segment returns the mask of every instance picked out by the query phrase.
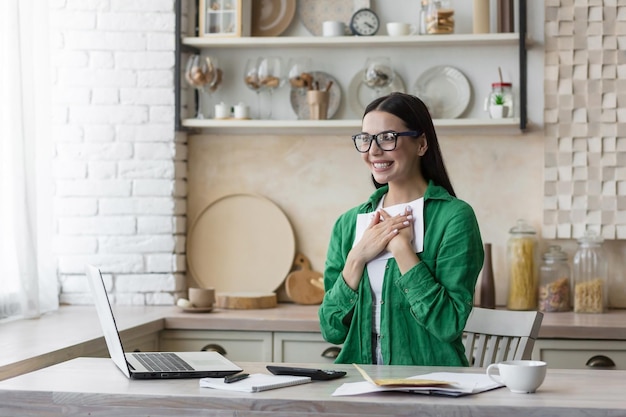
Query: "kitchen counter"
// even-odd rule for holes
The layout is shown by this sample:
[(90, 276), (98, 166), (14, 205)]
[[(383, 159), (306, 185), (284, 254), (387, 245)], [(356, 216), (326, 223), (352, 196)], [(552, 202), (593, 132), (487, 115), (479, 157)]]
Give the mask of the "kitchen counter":
[[(80, 356), (88, 356), (98, 347), (103, 346), (103, 339), (94, 306), (63, 306), (58, 311), (45, 315), (38, 319), (13, 321), (0, 324), (0, 380)], [(156, 333), (164, 329), (270, 331), (299, 332), (320, 332), (317, 314), (318, 306), (307, 306), (291, 304), (280, 304), (277, 308), (258, 310), (215, 310), (208, 314), (185, 313), (176, 307), (156, 306), (115, 306), (114, 310), (122, 338), (126, 336)], [(626, 340), (626, 310), (613, 310), (604, 314), (549, 313), (544, 316), (539, 338), (587, 339), (592, 340)]]
[[(535, 394), (513, 394), (506, 387), (478, 394), (455, 398), (404, 393), (374, 393), (355, 396), (333, 397), (332, 393), (343, 383), (362, 381), (360, 374), (350, 365), (334, 365), (335, 369), (347, 371), (347, 376), (339, 380), (322, 381), (256, 393), (243, 393), (200, 388), (197, 379), (163, 380), (129, 380), (118, 370), (110, 359), (94, 358), (78, 358), (66, 362), (0, 382), (0, 416), (58, 416), (63, 415), (152, 416), (178, 415), (193, 416), (263, 416), (286, 417), (296, 415), (304, 417), (323, 416), (369, 416), (420, 415), (431, 416), (452, 415), (460, 417), (504, 415), (511, 417), (534, 415), (548, 415), (558, 417), (600, 417), (626, 415), (626, 403), (623, 399), (626, 371), (562, 370), (548, 369), (545, 381)], [(483, 368), (445, 368), (363, 365), (365, 370), (380, 377), (406, 377), (439, 371), (471, 373), (483, 373)], [(239, 363), (245, 371), (251, 373), (267, 373), (264, 363)], [(290, 364), (296, 366), (312, 366), (305, 364)]]

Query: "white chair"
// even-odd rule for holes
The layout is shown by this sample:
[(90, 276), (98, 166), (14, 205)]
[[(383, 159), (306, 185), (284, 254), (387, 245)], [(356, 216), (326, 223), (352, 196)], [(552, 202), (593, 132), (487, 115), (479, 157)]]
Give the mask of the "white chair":
[(531, 359), (532, 351), (540, 330), (543, 314), (537, 311), (520, 311), (496, 310), (474, 307), (471, 312), (464, 330), (464, 343), (466, 356), (471, 366), (476, 367), (485, 367), (492, 363), (509, 360)]

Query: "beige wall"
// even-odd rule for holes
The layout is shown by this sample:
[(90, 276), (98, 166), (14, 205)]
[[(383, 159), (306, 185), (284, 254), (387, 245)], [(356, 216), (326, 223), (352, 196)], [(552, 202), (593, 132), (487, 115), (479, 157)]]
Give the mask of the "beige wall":
[[(309, 258), (314, 269), (322, 271), (332, 224), (342, 212), (366, 200), (373, 190), (367, 169), (347, 136), (206, 136), (189, 137), (189, 192), (188, 205), (189, 225), (203, 208), (223, 195), (242, 192), (256, 193), (267, 197), (281, 207), (294, 227), (297, 249)], [(471, 204), (476, 211), (484, 241), (494, 243), (493, 256), (499, 302), (504, 303), (507, 285), (504, 275), (505, 250), (509, 230), (518, 218), (525, 218), (539, 230), (542, 218), (543, 172), (543, 133), (527, 133), (513, 136), (441, 136), (440, 141), (449, 173), (458, 196)]]

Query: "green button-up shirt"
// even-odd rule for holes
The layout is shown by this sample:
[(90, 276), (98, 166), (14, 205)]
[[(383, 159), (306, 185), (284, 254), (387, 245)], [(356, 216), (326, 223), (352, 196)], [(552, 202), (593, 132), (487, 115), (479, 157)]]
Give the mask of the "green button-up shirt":
[[(467, 366), (461, 334), (473, 305), (474, 288), (484, 260), (484, 253), (479, 227), (473, 210), (467, 203), (452, 196), (443, 188), (430, 182), (424, 196), (424, 251), (418, 254), (421, 261), (405, 274), (401, 275), (394, 257), (387, 260), (381, 299), (380, 345), (384, 364), (436, 366)], [(344, 344), (335, 363), (350, 363), (373, 364), (372, 341), (372, 292), (366, 267), (357, 291), (353, 291), (345, 282), (341, 274), (355, 238), (357, 214), (374, 212), (380, 199), (389, 189), (385, 186), (375, 191), (367, 202), (344, 213), (335, 223), (330, 240), (324, 274), (325, 296), (319, 311), (319, 317), (323, 337), (332, 344)]]

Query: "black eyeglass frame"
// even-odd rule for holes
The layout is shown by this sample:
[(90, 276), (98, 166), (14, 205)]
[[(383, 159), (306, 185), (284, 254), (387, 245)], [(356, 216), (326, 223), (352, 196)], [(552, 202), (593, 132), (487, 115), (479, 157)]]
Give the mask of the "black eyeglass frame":
[[(358, 152), (363, 153), (367, 153), (371, 148), (373, 142), (375, 141), (377, 145), (381, 150), (386, 151), (392, 151), (396, 149), (398, 137), (402, 136), (420, 137), (423, 133), (418, 131), (411, 131), (399, 132), (387, 131), (372, 135), (364, 133), (359, 133), (352, 136), (353, 143)], [(386, 135), (388, 134), (392, 134), (394, 138), (394, 143), (393, 148), (389, 149), (384, 149), (381, 145), (379, 139), (382, 135)], [(370, 139), (368, 149), (362, 150), (358, 147), (356, 142), (359, 136), (362, 136), (363, 134), (375, 140)]]

